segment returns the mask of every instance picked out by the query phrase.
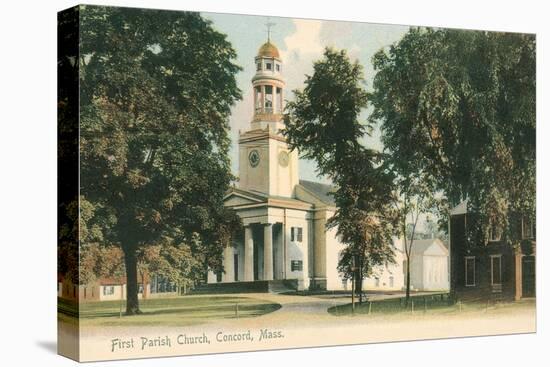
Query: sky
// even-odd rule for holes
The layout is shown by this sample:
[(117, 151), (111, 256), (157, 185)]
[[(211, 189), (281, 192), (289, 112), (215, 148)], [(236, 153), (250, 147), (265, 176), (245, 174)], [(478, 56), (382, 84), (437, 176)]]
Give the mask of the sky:
[[(254, 58), (259, 48), (267, 39), (267, 22), (276, 24), (271, 28), (271, 41), (278, 47), (283, 64), (283, 75), (286, 81), (285, 99), (289, 100), (293, 98), (292, 89), (302, 89), (305, 76), (312, 73), (314, 61), (321, 59), (324, 48), (328, 46), (340, 49), (346, 49), (351, 59), (356, 60), (364, 67), (365, 89), (370, 90), (374, 73), (371, 62), (372, 56), (379, 50), (397, 41), (408, 31), (409, 27), (405, 26), (288, 18), (208, 13), (201, 13), (204, 17), (211, 20), (215, 29), (225, 34), (238, 54), (236, 62), (243, 69), (237, 76), (237, 83), (243, 94), (243, 99), (234, 105), (230, 119), (232, 145), (231, 150), (232, 171), (238, 176), (238, 138), (239, 130), (245, 131), (249, 128), (253, 111), (253, 97), (251, 80), (255, 72)], [(299, 159), (299, 174), (301, 179), (329, 183), (328, 178), (318, 177), (315, 162)], [(365, 144), (375, 149), (382, 150), (379, 132), (376, 128), (371, 137), (365, 138)], [(367, 110), (360, 117), (365, 122), (369, 111)]]

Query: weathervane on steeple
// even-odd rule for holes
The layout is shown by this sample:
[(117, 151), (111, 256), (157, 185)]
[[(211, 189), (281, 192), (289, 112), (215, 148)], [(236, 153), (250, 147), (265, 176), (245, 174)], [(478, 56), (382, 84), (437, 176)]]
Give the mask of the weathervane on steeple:
[(267, 21), (266, 25), (265, 23), (267, 30), (267, 39), (269, 43), (270, 41), (271, 28), (275, 26), (276, 24), (272, 22), (268, 21), (270, 20), (268, 16)]

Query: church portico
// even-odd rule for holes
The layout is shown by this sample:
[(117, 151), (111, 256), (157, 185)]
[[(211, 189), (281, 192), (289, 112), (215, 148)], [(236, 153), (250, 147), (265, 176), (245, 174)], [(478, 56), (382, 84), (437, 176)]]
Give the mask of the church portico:
[(309, 260), (310, 234), (309, 223), (311, 219), (311, 204), (294, 199), (284, 198), (274, 198), (256, 193), (251, 193), (235, 188), (226, 197), (226, 205), (232, 207), (243, 222), (243, 230), (241, 235), (234, 239), (232, 245), (225, 249), (223, 255), (224, 272), (220, 275), (210, 274), (208, 283), (219, 282), (225, 283), (261, 281), (284, 280), (292, 279), (297, 281), (299, 289), (306, 289), (309, 285)]

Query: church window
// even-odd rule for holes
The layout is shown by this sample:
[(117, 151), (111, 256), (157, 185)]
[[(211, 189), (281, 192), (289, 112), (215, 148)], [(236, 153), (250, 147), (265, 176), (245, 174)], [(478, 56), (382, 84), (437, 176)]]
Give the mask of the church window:
[(265, 103), (266, 113), (272, 113), (273, 101), (273, 87), (269, 85), (266, 85), (265, 88)]
[(261, 71), (262, 68), (261, 63), (262, 62), (258, 62), (257, 65), (257, 71)]
[(261, 86), (260, 88), (259, 86), (254, 88), (255, 90), (255, 104), (256, 102), (255, 108), (256, 112), (261, 112), (262, 106), (262, 101)]
[(303, 231), (302, 227), (291, 227), (291, 241), (302, 242), (303, 238)]
[(302, 260), (291, 260), (291, 271), (302, 271), (303, 269), (303, 264)]
[(270, 63), (266, 63), (266, 69), (268, 70), (272, 70), (272, 64)]
[(276, 71), (279, 72), (280, 72), (280, 64), (276, 64)]

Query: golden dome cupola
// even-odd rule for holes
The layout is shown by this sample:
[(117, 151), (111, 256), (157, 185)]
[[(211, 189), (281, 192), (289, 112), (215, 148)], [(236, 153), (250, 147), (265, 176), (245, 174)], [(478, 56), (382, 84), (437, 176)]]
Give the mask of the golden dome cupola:
[(264, 128), (268, 125), (273, 125), (274, 130), (281, 128), (278, 125), (282, 123), (282, 116), (284, 108), (284, 102), (283, 95), (285, 83), (282, 72), (283, 70), (283, 65), (278, 48), (268, 39), (258, 50), (255, 60), (256, 72), (252, 79), (254, 99), (254, 114), (252, 122), (254, 128)]
[(280, 59), (279, 51), (275, 45), (269, 41), (268, 41), (262, 45), (259, 49), (258, 52), (257, 57), (261, 57), (274, 58)]

